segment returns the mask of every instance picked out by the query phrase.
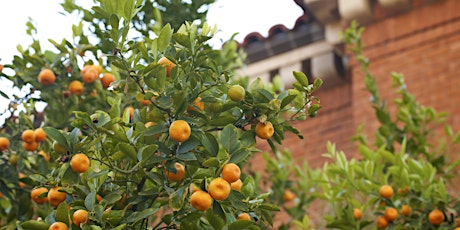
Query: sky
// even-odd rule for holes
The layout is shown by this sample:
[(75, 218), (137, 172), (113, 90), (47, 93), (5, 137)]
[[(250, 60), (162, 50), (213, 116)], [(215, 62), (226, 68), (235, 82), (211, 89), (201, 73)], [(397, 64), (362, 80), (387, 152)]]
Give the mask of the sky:
[[(51, 38), (59, 43), (64, 37), (70, 39), (72, 34), (72, 25), (79, 21), (77, 15), (63, 16), (63, 9), (59, 4), (65, 0), (12, 0), (4, 2), (0, 8), (0, 63), (3, 64), (11, 63), (13, 56), (19, 54), (16, 47), (19, 45), (26, 47), (33, 41), (26, 32), (26, 24), (31, 18), (37, 30), (36, 38), (40, 41), (42, 50), (54, 48), (47, 40)], [(293, 0), (216, 0), (216, 2), (210, 6), (207, 17), (208, 24), (212, 26), (217, 25), (219, 31), (211, 41), (216, 47), (220, 47), (222, 41), (228, 40), (233, 34), (237, 33), (235, 38), (238, 42), (242, 42), (245, 36), (252, 32), (258, 32), (266, 37), (270, 28), (277, 24), (284, 24), (288, 29), (292, 29), (295, 24), (296, 19), (302, 15), (303, 11)], [(12, 83), (0, 79), (0, 90), (4, 92), (11, 93)], [(94, 5), (94, 0), (74, 0), (77, 4), (89, 9)], [(8, 101), (0, 97), (0, 115), (7, 107)], [(5, 73), (11, 74), (11, 70), (4, 69)]]

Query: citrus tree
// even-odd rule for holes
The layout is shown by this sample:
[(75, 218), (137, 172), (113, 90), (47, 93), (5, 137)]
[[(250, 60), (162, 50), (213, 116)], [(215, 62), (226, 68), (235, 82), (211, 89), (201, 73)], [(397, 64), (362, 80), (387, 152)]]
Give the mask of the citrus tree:
[[(350, 51), (361, 65), (365, 78), (365, 85), (371, 96), (371, 103), (379, 125), (372, 143), (362, 132), (363, 125), (358, 128), (358, 134), (352, 138), (358, 145), (358, 154), (353, 154), (355, 158), (349, 158), (332, 143), (327, 142), (327, 153), (323, 154), (327, 161), (322, 168), (312, 169), (306, 163), (300, 166), (287, 150), (266, 155), (267, 175), (261, 178), (262, 184), (269, 183), (270, 200), (280, 206), (290, 220), (279, 227), (286, 229), (294, 228), (309, 229), (313, 227), (334, 229), (460, 229), (460, 222), (458, 216), (460, 212), (460, 204), (455, 192), (458, 185), (457, 168), (459, 161), (453, 161), (451, 152), (460, 141), (460, 133), (455, 134), (447, 123), (445, 114), (436, 112), (433, 108), (420, 105), (408, 91), (402, 74), (392, 73), (391, 78), (397, 97), (394, 101), (395, 112), (391, 113), (384, 99), (380, 98), (375, 78), (369, 70), (370, 61), (363, 55), (361, 36), (364, 29), (353, 22), (344, 33), (344, 40)], [(434, 131), (444, 126), (444, 138)]]
[[(293, 132), (302, 137), (290, 122), (316, 115), (321, 106), (312, 94), (321, 84), (320, 79), (310, 84), (302, 72), (293, 72), (295, 90), (275, 91), (259, 79), (251, 83), (235, 79), (234, 70), (241, 61), (235, 41), (229, 41), (220, 49), (213, 49), (208, 43), (216, 31), (216, 27), (185, 22), (176, 30), (169, 24), (162, 24), (160, 13), (148, 32), (136, 30), (139, 17), (152, 12), (143, 12), (148, 1), (120, 0), (101, 0), (90, 10), (84, 10), (67, 0), (62, 6), (69, 12), (76, 10), (84, 13), (82, 22), (72, 26), (73, 38), (59, 42), (49, 39), (55, 50), (42, 50), (40, 41), (36, 40), (27, 48), (17, 47), (20, 53), (11, 64), (6, 64), (1, 76), (12, 81), (15, 87), (29, 89), (25, 96), (6, 97), (12, 101), (8, 109), (10, 113), (2, 127), (0, 141), (0, 171), (2, 175), (0, 182), (0, 224), (6, 229), (203, 229), (251, 229), (266, 228), (273, 224), (272, 213), (280, 209), (265, 195), (257, 192), (254, 177), (242, 174), (242, 169), (251, 155), (259, 150), (255, 147), (257, 142), (268, 142), (274, 151), (283, 140), (285, 132)], [(37, 109), (37, 102), (47, 105), (42, 112)], [(35, 28), (29, 23), (28, 33), (34, 36)]]

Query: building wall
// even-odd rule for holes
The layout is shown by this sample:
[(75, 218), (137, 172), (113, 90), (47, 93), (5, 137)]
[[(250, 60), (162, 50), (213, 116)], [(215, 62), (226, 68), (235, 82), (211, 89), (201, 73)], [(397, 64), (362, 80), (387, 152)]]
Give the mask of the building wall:
[[(421, 105), (434, 107), (438, 112), (444, 111), (449, 114), (448, 121), (455, 132), (460, 131), (460, 108), (458, 104), (460, 100), (460, 78), (458, 74), (460, 70), (460, 1), (455, 0), (427, 1), (413, 0), (411, 9), (397, 13), (389, 13), (377, 4), (372, 4), (373, 21), (366, 23), (363, 38), (365, 55), (372, 61), (370, 69), (376, 78), (381, 97), (389, 102), (389, 107), (395, 96), (395, 91), (391, 89), (391, 72), (404, 73), (409, 92), (413, 94)], [(294, 136), (289, 134), (282, 148), (286, 147), (298, 158), (307, 161), (312, 167), (320, 167), (325, 162), (321, 154), (326, 152), (326, 142), (330, 141), (336, 144), (337, 149), (342, 150), (349, 156), (356, 156), (356, 144), (351, 141), (352, 136), (356, 134), (357, 127), (361, 124), (365, 124), (364, 133), (368, 135), (371, 140), (378, 125), (369, 101), (370, 95), (364, 88), (364, 78), (359, 65), (351, 59), (349, 75), (344, 83), (333, 87), (320, 89), (316, 94), (321, 100), (323, 107), (315, 118), (308, 119), (304, 122), (298, 122), (294, 125), (301, 131), (305, 139), (301, 140)], [(269, 150), (268, 146), (261, 139), (259, 147), (263, 150)], [(262, 169), (263, 165), (258, 164), (254, 167)], [(444, 127), (438, 127), (437, 132), (440, 133)], [(255, 156), (255, 161), (259, 162), (260, 156)]]

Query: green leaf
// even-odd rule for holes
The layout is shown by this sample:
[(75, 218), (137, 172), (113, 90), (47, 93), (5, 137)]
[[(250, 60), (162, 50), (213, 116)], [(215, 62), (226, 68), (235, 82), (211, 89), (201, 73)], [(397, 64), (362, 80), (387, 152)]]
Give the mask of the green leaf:
[(281, 102), (281, 104), (280, 108), (282, 109), (291, 103), (297, 96), (298, 95), (289, 95), (284, 98), (283, 99)]
[(198, 146), (199, 142), (193, 139), (188, 139), (188, 140), (180, 144), (180, 145), (177, 151), (177, 154), (182, 154), (188, 152), (192, 150)]
[(31, 220), (29, 220), (22, 223), (21, 222), (21, 227), (25, 230), (48, 230), (50, 224), (47, 223), (43, 221)]
[(58, 143), (64, 147), (68, 150), (70, 150), (69, 141), (68, 143), (67, 137), (58, 130), (52, 127), (43, 127), (44, 132), (48, 135), (47, 136), (54, 140)]
[[(206, 217), (209, 223), (214, 229), (219, 230), (223, 229), (224, 225), (225, 227), (225, 223), (224, 221), (220, 216), (222, 216), (222, 212), (223, 212), (222, 208), (218, 202), (214, 200), (213, 204), (213, 208), (206, 211)], [(225, 218), (225, 213), (224, 216)]]
[(280, 209), (277, 205), (273, 204), (269, 204), (265, 203), (263, 204), (262, 204), (258, 207), (261, 209), (267, 210), (270, 211), (280, 211)]
[(240, 220), (236, 221), (232, 223), (228, 226), (228, 230), (239, 230), (248, 228), (249, 226), (253, 225), (253, 223), (252, 221), (244, 220)]
[(172, 38), (179, 44), (187, 48), (191, 48), (191, 44), (190, 39), (188, 35), (179, 33), (176, 33), (172, 35)]
[(61, 202), (57, 208), (56, 210), (55, 219), (57, 221), (65, 223), (67, 225), (69, 225), (69, 214), (68, 207), (66, 203), (67, 202)]
[(152, 215), (158, 211), (158, 208), (149, 208), (139, 212), (134, 212), (124, 220), (123, 219), (123, 223), (135, 223), (138, 221), (148, 217)]
[(243, 161), (248, 158), (248, 156), (252, 153), (247, 149), (240, 149), (231, 154), (230, 161), (228, 162), (237, 164)]
[(215, 137), (212, 133), (205, 133), (205, 134), (200, 136), (203, 138), (200, 138), (201, 142), (201, 143), (206, 150), (209, 154), (211, 156), (217, 156), (217, 154), (219, 150), (219, 145), (216, 138)]
[(158, 145), (152, 144), (154, 145), (149, 145), (142, 147), (139, 151), (137, 155), (138, 161), (143, 161), (150, 158), (150, 157), (154, 156), (154, 152), (158, 149)]
[(197, 159), (194, 153), (190, 152), (187, 152), (189, 153), (179, 154), (178, 153), (177, 158), (184, 161), (192, 161), (197, 160)]
[(239, 138), (237, 129), (234, 125), (230, 124), (226, 126), (225, 126), (221, 133), (221, 142), (223, 146), (227, 151), (230, 155), (231, 154), (236, 150), (238, 149), (240, 145), (238, 139)]
[(138, 161), (136, 152), (135, 148), (131, 145), (127, 143), (119, 143), (118, 142), (117, 147), (124, 155), (129, 157), (131, 160)]
[(214, 126), (221, 126), (234, 123), (237, 119), (233, 116), (229, 115), (223, 115), (214, 119), (209, 122), (209, 125)]
[(304, 87), (308, 87), (309, 84), (307, 76), (302, 72), (294, 71), (293, 70), (293, 74), (298, 83), (299, 83)]
[(159, 52), (164, 52), (170, 43), (172, 35), (172, 30), (170, 25), (169, 23), (165, 25), (160, 32), (159, 36), (158, 37), (158, 48)]
[(171, 194), (169, 197), (169, 204), (173, 211), (178, 211), (183, 207), (185, 198), (186, 198), (187, 193), (185, 192), (186, 187), (185, 186), (181, 186), (181, 187), (172, 193)]

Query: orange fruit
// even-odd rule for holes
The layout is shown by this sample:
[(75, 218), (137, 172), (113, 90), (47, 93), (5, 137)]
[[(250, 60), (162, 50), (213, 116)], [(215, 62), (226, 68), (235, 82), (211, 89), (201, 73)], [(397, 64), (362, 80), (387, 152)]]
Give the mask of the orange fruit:
[(229, 195), (231, 191), (231, 188), (230, 183), (229, 183), (225, 180), (222, 178), (214, 178), (210, 183), (208, 187), (208, 191), (212, 198), (213, 198), (216, 200), (225, 200)]
[(384, 213), (384, 217), (390, 222), (391, 222), (397, 219), (399, 214), (398, 215), (398, 211), (395, 209), (396, 208), (390, 207), (386, 209)]
[(46, 140), (47, 136), (47, 135), (42, 128), (38, 128), (34, 130), (35, 137), (35, 141), (40, 142), (42, 142)]
[(48, 189), (44, 187), (38, 187), (40, 188), (36, 188), (32, 189), (31, 194), (31, 199), (37, 203), (38, 204), (42, 204), (47, 202), (48, 200), (47, 196), (38, 198), (38, 196), (42, 195), (43, 194), (48, 192)]
[(102, 76), (102, 78), (100, 80), (104, 88), (108, 88), (109, 87), (111, 83), (115, 81), (115, 76), (113, 74), (109, 73), (104, 73)]
[(389, 185), (384, 185), (380, 187), (379, 192), (381, 197), (389, 199), (393, 196), (394, 192), (393, 188)]
[(32, 130), (28, 129), (30, 130), (25, 130), (22, 132), (22, 136), (21, 137), (24, 142), (30, 143), (35, 142), (36, 138), (34, 130)]
[(85, 223), (87, 222), (88, 212), (86, 210), (80, 209), (76, 211), (75, 211), (72, 216), (72, 220), (75, 225), (80, 226), (81, 223)]
[(229, 163), (225, 165), (224, 166), (222, 170), (222, 178), (226, 180), (227, 182), (232, 183), (240, 179), (241, 171), (239, 166), (233, 163)]
[(380, 228), (386, 228), (388, 225), (389, 224), (386, 218), (382, 216), (379, 216), (376, 221), (377, 223), (377, 227)]
[(38, 155), (41, 155), (44, 159), (45, 161), (49, 162), (50, 160), (50, 155), (49, 155), (44, 151), (42, 150), (38, 152)]
[(237, 216), (237, 220), (246, 220), (250, 221), (251, 219), (250, 215), (247, 213), (243, 213), (245, 212), (241, 213)]
[(62, 145), (55, 141), (53, 143), (53, 149), (56, 153), (63, 154), (67, 153), (67, 149)]
[(400, 213), (405, 216), (406, 216), (406, 217), (410, 215), (412, 211), (412, 208), (408, 205), (403, 205), (401, 208)]
[(82, 153), (78, 153), (73, 156), (70, 162), (70, 167), (71, 165), (72, 170), (78, 173), (83, 173), (87, 171), (90, 166), (90, 162), (89, 157)]
[(25, 150), (30, 151), (34, 151), (38, 149), (38, 142), (34, 141), (29, 143), (27, 142), (23, 142), (23, 146)]
[(198, 97), (194, 100), (193, 105), (189, 105), (187, 108), (188, 113), (189, 112), (193, 110), (198, 110), (195, 108), (199, 108), (202, 111), (204, 111), (204, 104), (201, 100), (201, 97)]
[(362, 211), (358, 208), (354, 208), (353, 213), (354, 219), (356, 220), (360, 220), (362, 217)]
[(227, 93), (229, 97), (232, 101), (238, 102), (243, 100), (245, 97), (245, 89), (240, 85), (234, 85), (230, 87)]
[(38, 81), (44, 86), (48, 86), (54, 84), (56, 77), (53, 71), (49, 69), (44, 69), (39, 73), (38, 77)]
[(142, 99), (141, 101), (140, 99), (140, 103), (144, 106), (148, 106), (151, 102), (151, 101), (146, 99)]
[(431, 211), (428, 216), (428, 219), (431, 224), (437, 226), (443, 223), (444, 221), (444, 213), (441, 211), (437, 209), (435, 209)]
[(199, 211), (205, 211), (211, 207), (213, 200), (210, 194), (204, 191), (200, 190), (195, 192), (190, 196), (190, 203), (192, 207)]
[(185, 175), (185, 168), (182, 164), (178, 163), (175, 163), (175, 167), (176, 171), (174, 174), (174, 172), (166, 171), (165, 173), (168, 179), (172, 181), (177, 182), (183, 179)]
[(460, 227), (460, 219), (457, 219), (456, 221), (457, 227)]
[(170, 76), (170, 73), (173, 68), (176, 67), (176, 64), (171, 61), (168, 58), (164, 57), (163, 57), (158, 60), (158, 64), (163, 65), (161, 66), (166, 66), (166, 75), (169, 76)]
[(256, 136), (262, 139), (268, 139), (272, 137), (274, 133), (274, 129), (272, 123), (269, 121), (264, 122), (266, 123), (260, 122), (256, 125)]
[(292, 191), (288, 190), (285, 190), (283, 194), (283, 199), (286, 203), (287, 202), (294, 200), (295, 196), (295, 195)]
[(453, 230), (460, 230), (460, 227), (457, 227)]
[(4, 137), (0, 137), (0, 151), (3, 151), (9, 148), (10, 144), (10, 142), (8, 138)]
[(171, 124), (169, 130), (169, 134), (172, 140), (179, 142), (183, 142), (189, 139), (189, 138), (191, 134), (191, 129), (189, 125), (186, 121), (182, 120), (177, 120), (172, 123)]
[(101, 195), (97, 194), (96, 195), (96, 200), (99, 202), (101, 202), (103, 198), (102, 197)]
[(89, 69), (82, 74), (82, 78), (85, 83), (89, 84), (93, 83), (97, 78), (98, 80), (99, 73), (94, 68), (90, 68), (92, 69)]
[(70, 92), (76, 95), (80, 95), (82, 94), (84, 89), (83, 85), (80, 81), (76, 80), (75, 80), (70, 83), (68, 88)]
[(56, 222), (51, 225), (50, 226), (48, 229), (49, 230), (68, 230), (68, 226), (65, 223), (61, 222)]
[[(19, 187), (24, 188), (26, 185), (24, 182), (20, 181), (18, 183)], [(18, 178), (20, 179), (25, 178), (25, 175), (23, 173), (19, 173)]]
[(59, 187), (54, 187), (50, 189), (48, 193), (48, 200), (51, 205), (55, 207), (56, 207), (61, 203), (66, 200), (66, 198), (67, 194), (64, 192), (57, 191), (61, 188)]
[(238, 180), (232, 183), (231, 184), (231, 188), (234, 190), (240, 191), (243, 184), (244, 183), (240, 180), (242, 179), (238, 179)]
[(0, 198), (4, 197), (3, 196), (3, 193), (0, 192)]
[(4, 65), (2, 64), (0, 64), (0, 73), (1, 73), (4, 67)]

